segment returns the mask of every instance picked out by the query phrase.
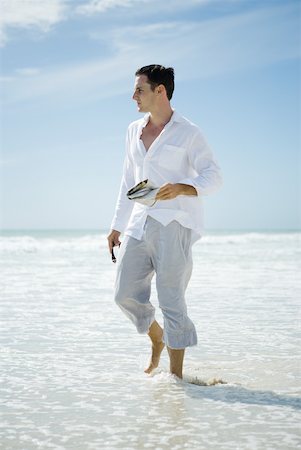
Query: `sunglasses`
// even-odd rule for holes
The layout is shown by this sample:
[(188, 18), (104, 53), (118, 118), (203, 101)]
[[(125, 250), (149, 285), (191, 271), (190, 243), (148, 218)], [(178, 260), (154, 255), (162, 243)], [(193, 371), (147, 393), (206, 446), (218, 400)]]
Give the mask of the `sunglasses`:
[[(115, 255), (114, 252), (113, 247), (111, 251), (112, 262), (115, 263), (116, 263), (117, 260)], [(117, 246), (120, 247), (120, 244)]]

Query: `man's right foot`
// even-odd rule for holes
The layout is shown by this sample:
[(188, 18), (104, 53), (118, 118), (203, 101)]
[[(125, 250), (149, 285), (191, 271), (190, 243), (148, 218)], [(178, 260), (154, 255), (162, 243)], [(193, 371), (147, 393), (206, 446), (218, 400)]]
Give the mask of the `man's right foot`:
[(151, 359), (149, 365), (144, 371), (146, 373), (150, 374), (154, 369), (158, 367), (161, 353), (165, 346), (164, 342), (163, 341), (159, 341), (161, 342), (152, 343), (152, 352)]

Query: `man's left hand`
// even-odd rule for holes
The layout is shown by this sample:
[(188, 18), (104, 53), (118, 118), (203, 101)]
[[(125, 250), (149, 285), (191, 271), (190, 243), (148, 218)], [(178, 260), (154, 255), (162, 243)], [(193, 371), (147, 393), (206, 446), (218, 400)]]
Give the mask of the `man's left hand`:
[(197, 191), (196, 190), (193, 186), (179, 183), (171, 184), (173, 183), (167, 183), (161, 187), (156, 196), (156, 200), (168, 200), (173, 199), (179, 195), (197, 195)]

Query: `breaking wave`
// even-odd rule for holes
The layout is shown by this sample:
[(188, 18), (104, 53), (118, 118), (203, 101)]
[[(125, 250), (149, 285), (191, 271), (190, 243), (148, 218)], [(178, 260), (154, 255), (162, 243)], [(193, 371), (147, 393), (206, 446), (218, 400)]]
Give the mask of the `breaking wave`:
[[(107, 247), (106, 233), (76, 234), (75, 236), (73, 232), (61, 234), (61, 235), (56, 232), (49, 232), (48, 235), (39, 233), (35, 234), (27, 234), (0, 236), (0, 253), (31, 253), (44, 252), (69, 251), (84, 252), (89, 251), (96, 252)], [(292, 243), (300, 244), (301, 240), (301, 232), (267, 232), (223, 233), (219, 232), (215, 234), (211, 233), (205, 235), (195, 244), (195, 248), (199, 245), (220, 245), (218, 244), (230, 245), (259, 244), (263, 242), (273, 244), (278, 243), (279, 245), (283, 244)]]

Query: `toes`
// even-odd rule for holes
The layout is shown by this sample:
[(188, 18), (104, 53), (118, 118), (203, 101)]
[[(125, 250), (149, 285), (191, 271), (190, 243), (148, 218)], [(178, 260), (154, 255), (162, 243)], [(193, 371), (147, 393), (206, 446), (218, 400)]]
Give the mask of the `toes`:
[(149, 367), (144, 370), (145, 373), (151, 373), (151, 372), (155, 367), (154, 368), (152, 363)]
[(152, 352), (151, 361), (149, 365), (144, 371), (144, 372), (149, 374), (150, 373), (155, 369), (158, 367), (161, 353), (165, 345), (164, 343), (160, 343), (162, 344), (157, 346), (158, 347), (153, 346), (152, 348)]

